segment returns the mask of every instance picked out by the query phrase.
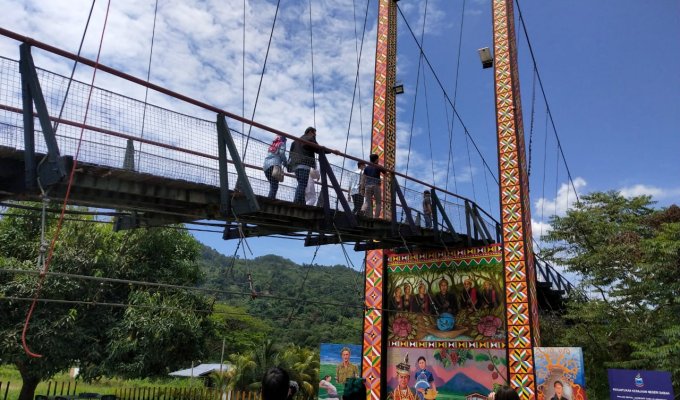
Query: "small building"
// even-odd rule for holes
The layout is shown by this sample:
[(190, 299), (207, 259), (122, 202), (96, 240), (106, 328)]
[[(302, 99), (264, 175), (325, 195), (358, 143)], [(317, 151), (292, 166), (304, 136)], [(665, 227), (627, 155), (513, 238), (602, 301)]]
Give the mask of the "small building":
[(176, 377), (180, 377), (199, 378), (204, 379), (204, 383), (206, 387), (212, 387), (213, 383), (210, 374), (214, 372), (220, 372), (220, 367), (222, 372), (222, 373), (227, 372), (233, 367), (228, 364), (222, 364), (216, 363), (214, 364), (200, 364), (187, 369), (180, 370), (169, 373), (170, 376)]

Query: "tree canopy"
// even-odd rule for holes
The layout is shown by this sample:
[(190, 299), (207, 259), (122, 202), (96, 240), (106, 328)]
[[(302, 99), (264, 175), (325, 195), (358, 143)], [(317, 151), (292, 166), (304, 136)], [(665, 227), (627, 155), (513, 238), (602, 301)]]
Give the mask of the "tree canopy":
[[(80, 279), (66, 274), (193, 286), (199, 283), (201, 275), (197, 260), (199, 253), (199, 244), (184, 231), (171, 228), (138, 230), (114, 233), (110, 224), (95, 223), (92, 217), (71, 217), (65, 222), (55, 248), (50, 270), (61, 275), (47, 275), (39, 297), (50, 302), (40, 302), (33, 314), (27, 336), (27, 342), (32, 351), (41, 354), (42, 358), (30, 358), (24, 351), (21, 344), (22, 328), (30, 303), (23, 299), (34, 297), (38, 281), (36, 260), (39, 254), (41, 225), (39, 212), (11, 208), (0, 221), (0, 315), (0, 351), (2, 362), (16, 365), (22, 377), (23, 383), (20, 400), (32, 399), (36, 385), (42, 380), (76, 365), (86, 379), (102, 375), (139, 376), (164, 375), (200, 355), (211, 327), (209, 319), (210, 305), (204, 297), (188, 291), (93, 279)], [(47, 218), (46, 237), (51, 239), (55, 226), (55, 218)]]
[(565, 317), (545, 316), (542, 322), (544, 345), (579, 346), (583, 348), (589, 397), (604, 398), (608, 397), (607, 368), (625, 368), (663, 370), (671, 372), (676, 392), (680, 391), (680, 266), (680, 209), (675, 205), (658, 210), (648, 196), (627, 198), (616, 192), (586, 194), (565, 216), (554, 216), (551, 221), (551, 229), (544, 238), (554, 246), (542, 254), (572, 272), (580, 273), (586, 296), (575, 296), (568, 304), (568, 309)]

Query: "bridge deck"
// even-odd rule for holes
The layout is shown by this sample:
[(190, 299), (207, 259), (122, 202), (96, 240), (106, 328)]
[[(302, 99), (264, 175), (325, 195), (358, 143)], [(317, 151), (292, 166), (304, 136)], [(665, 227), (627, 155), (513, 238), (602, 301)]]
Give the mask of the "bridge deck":
[[(401, 222), (397, 224), (398, 234), (394, 234), (392, 223), (386, 220), (358, 216), (358, 226), (350, 227), (345, 221), (345, 213), (334, 209), (330, 225), (325, 223), (325, 214), (322, 207), (298, 205), (284, 200), (270, 199), (264, 196), (256, 196), (260, 207), (258, 211), (239, 215), (238, 217), (221, 215), (219, 210), (220, 198), (219, 188), (211, 185), (167, 178), (134, 171), (79, 162), (74, 177), (69, 199), (70, 204), (118, 210), (135, 211), (140, 226), (154, 226), (172, 223), (184, 223), (202, 220), (220, 220), (229, 223), (239, 222), (243, 224), (240, 231), (245, 236), (292, 235), (311, 234), (315, 239), (310, 239), (307, 244), (348, 243), (364, 242), (375, 243), (375, 247), (388, 248), (409, 246), (434, 247), (448, 247), (479, 246), (485, 243), (481, 240), (469, 238), (462, 233), (456, 240), (451, 234), (444, 233), (438, 238), (432, 229), (419, 228), (415, 233), (410, 232), (408, 225)], [(23, 151), (0, 146), (0, 199), (40, 201), (41, 195), (39, 191), (26, 189), (24, 183), (24, 170)], [(67, 183), (61, 182), (51, 187), (48, 196), (57, 199), (64, 199)], [(244, 199), (244, 195), (234, 190), (229, 190), (234, 202)], [(231, 238), (236, 237), (241, 233), (234, 233)]]

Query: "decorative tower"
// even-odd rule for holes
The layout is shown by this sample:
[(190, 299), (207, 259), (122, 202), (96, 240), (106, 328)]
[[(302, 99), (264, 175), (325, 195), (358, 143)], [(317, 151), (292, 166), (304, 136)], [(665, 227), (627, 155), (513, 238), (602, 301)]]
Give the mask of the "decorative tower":
[[(396, 141), (396, 112), (394, 87), (396, 72), (396, 16), (397, 8), (395, 0), (379, 0), (375, 71), (374, 99), (372, 128), (371, 153), (378, 154), (382, 165), (389, 169), (395, 169)], [(381, 399), (381, 375), (384, 344), (382, 340), (384, 319), (383, 306), (383, 277), (385, 262), (384, 250), (371, 250), (366, 253), (365, 280), (365, 305), (362, 368), (368, 387), (368, 399), (377, 400)], [(388, 219), (391, 215), (391, 181), (387, 177), (383, 182), (383, 215)]]
[(536, 277), (533, 260), (530, 208), (521, 103), (513, 9), (513, 0), (492, 0), (494, 47), (494, 68), (497, 134), (499, 161), (501, 221), (503, 236), (502, 253), (505, 276), (508, 361), (510, 384), (519, 392), (521, 399), (536, 399), (536, 392), (533, 347), (539, 346), (538, 307), (536, 299)]

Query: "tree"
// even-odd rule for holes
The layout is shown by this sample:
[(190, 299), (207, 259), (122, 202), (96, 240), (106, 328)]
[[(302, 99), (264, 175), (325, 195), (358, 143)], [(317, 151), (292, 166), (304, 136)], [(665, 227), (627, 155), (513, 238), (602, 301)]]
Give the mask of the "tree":
[(583, 288), (592, 290), (591, 295), (575, 297), (569, 301), (566, 315), (561, 319), (550, 316), (551, 329), (542, 333), (547, 345), (583, 346), (585, 360), (589, 397), (604, 398), (608, 396), (606, 368), (656, 369), (670, 371), (676, 391), (680, 388), (680, 279), (680, 208), (674, 206), (655, 210), (649, 197), (643, 196), (628, 199), (615, 192), (587, 194), (563, 217), (556, 216), (551, 219), (552, 230), (543, 238), (555, 245), (543, 255), (583, 277)]
[[(226, 354), (243, 353), (252, 348), (258, 343), (264, 342), (266, 338), (272, 330), (269, 324), (261, 319), (254, 316), (249, 315), (244, 307), (238, 307), (220, 303), (216, 303), (214, 308), (214, 312), (211, 317), (212, 323), (215, 329), (214, 338), (209, 344), (212, 354), (220, 355), (222, 345), (224, 342)], [(219, 362), (218, 358), (212, 361)]]
[[(16, 365), (23, 379), (20, 400), (32, 399), (38, 382), (73, 366), (80, 366), (83, 377), (90, 379), (106, 374), (111, 375), (136, 376), (163, 375), (187, 361), (199, 357), (207, 333), (211, 330), (208, 318), (210, 307), (203, 297), (187, 291), (112, 282), (76, 279), (72, 277), (47, 275), (39, 298), (58, 302), (39, 303), (33, 314), (26, 339), (31, 351), (42, 354), (42, 358), (30, 358), (21, 346), (21, 334), (29, 303), (22, 299), (33, 297), (37, 285), (36, 264), (40, 242), (40, 215), (35, 211), (12, 209), (0, 221), (0, 318), (0, 353), (4, 361)], [(65, 222), (58, 240), (50, 268), (51, 272), (141, 281), (160, 282), (175, 285), (197, 285), (201, 276), (196, 263), (198, 243), (185, 232), (174, 229), (143, 229), (118, 233), (112, 232), (110, 225), (97, 223), (91, 217), (80, 217), (73, 221)], [(50, 238), (54, 231), (55, 219), (47, 219), (46, 237)]]

